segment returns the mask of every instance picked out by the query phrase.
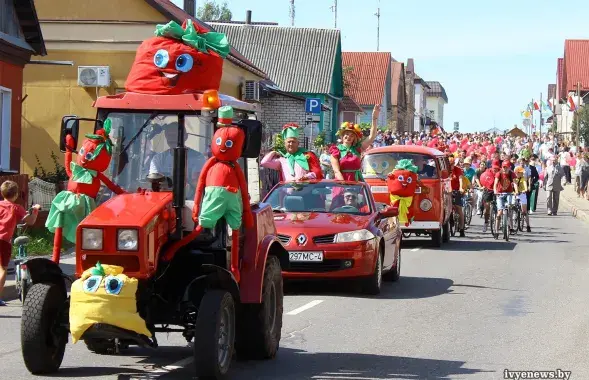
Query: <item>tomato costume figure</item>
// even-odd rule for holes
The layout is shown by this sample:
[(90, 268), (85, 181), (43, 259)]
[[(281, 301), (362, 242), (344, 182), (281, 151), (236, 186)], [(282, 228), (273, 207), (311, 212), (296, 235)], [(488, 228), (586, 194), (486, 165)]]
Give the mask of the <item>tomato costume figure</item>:
[(388, 190), (390, 194), (391, 205), (399, 208), (399, 221), (407, 226), (413, 221), (413, 216), (411, 208), (413, 199), (418, 183), (418, 176), (417, 178), (418, 167), (414, 165), (412, 159), (402, 159), (397, 164), (394, 170), (388, 175), (387, 184)]
[(219, 88), (222, 75), (223, 61), (230, 51), (230, 47), (225, 34), (213, 32), (207, 32), (201, 29), (189, 19), (181, 27), (177, 22), (172, 21), (165, 25), (157, 25), (154, 37), (144, 41), (137, 50), (136, 57), (126, 82), (126, 90), (130, 92), (149, 94), (160, 94), (173, 95), (203, 91)]
[(102, 173), (108, 168), (111, 160), (113, 145), (109, 136), (111, 128), (111, 120), (107, 119), (104, 123), (103, 128), (92, 134), (87, 135), (77, 155), (75, 163), (72, 159), (72, 152), (74, 152), (74, 138), (70, 135), (66, 136), (65, 168), (69, 178), (67, 190), (59, 193), (54, 199), (45, 225), (49, 231), (55, 234), (52, 261), (59, 263), (61, 248), (62, 237), (73, 243), (76, 243), (76, 228), (81, 221), (96, 208), (95, 199), (100, 189), (101, 183), (105, 184), (110, 190), (117, 194), (121, 194), (125, 192)]

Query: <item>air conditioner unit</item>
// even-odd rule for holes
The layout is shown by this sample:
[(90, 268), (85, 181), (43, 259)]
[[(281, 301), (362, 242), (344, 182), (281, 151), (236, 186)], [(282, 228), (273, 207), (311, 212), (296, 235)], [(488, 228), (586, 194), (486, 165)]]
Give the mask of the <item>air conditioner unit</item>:
[(249, 81), (245, 81), (244, 90), (244, 99), (242, 100), (251, 101), (259, 101), (260, 99), (260, 85), (258, 81), (254, 81), (248, 80)]
[(82, 87), (109, 87), (111, 83), (110, 72), (109, 66), (78, 66), (78, 85)]

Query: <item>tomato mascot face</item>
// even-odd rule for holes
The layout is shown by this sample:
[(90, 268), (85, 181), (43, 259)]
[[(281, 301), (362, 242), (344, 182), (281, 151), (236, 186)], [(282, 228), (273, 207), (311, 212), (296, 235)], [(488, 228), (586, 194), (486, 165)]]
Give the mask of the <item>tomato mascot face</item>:
[(110, 142), (105, 142), (106, 138), (106, 132), (103, 128), (96, 132), (96, 135), (89, 135), (87, 139), (84, 140), (76, 158), (76, 163), (82, 167), (100, 172), (107, 170), (111, 160), (111, 148), (107, 145)]
[(237, 161), (241, 156), (245, 139), (245, 134), (239, 127), (221, 127), (215, 131), (213, 138), (212, 151), (213, 155), (218, 159), (224, 161)]
[(413, 171), (401, 169), (395, 169), (388, 177), (387, 184), (389, 193), (404, 197), (409, 196), (413, 196), (417, 187), (417, 174)]

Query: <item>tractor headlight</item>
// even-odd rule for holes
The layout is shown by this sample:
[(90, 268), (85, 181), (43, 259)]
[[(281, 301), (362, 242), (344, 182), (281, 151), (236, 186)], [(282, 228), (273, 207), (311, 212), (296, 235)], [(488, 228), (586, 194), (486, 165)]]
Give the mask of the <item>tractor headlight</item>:
[(354, 242), (367, 241), (375, 238), (374, 234), (369, 231), (365, 229), (361, 229), (363, 230), (358, 230), (349, 232), (345, 232), (336, 234), (334, 241), (336, 243)]
[(82, 250), (103, 250), (103, 229), (82, 228)]
[(136, 251), (138, 248), (138, 231), (133, 229), (118, 230), (117, 249), (123, 251)]

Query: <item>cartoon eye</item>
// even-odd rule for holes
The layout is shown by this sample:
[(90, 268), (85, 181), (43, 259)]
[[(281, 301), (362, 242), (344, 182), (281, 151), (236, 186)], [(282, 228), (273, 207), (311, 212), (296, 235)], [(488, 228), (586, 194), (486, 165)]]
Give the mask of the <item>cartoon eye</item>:
[(85, 152), (85, 149), (82, 147), (79, 152), (79, 154), (83, 156)]
[(389, 162), (384, 161), (383, 163), (382, 161), (382, 165), (383, 169), (387, 169), (390, 165)]
[(87, 293), (95, 293), (97, 290), (102, 280), (102, 276), (96, 275), (94, 275), (85, 280), (83, 284), (83, 290)]
[(225, 142), (225, 146), (228, 148), (231, 148), (233, 146), (233, 142), (232, 140), (228, 140)]
[(123, 281), (118, 278), (114, 276), (107, 276), (105, 279), (105, 289), (108, 294), (112, 294), (117, 295), (119, 294), (123, 286)]
[(410, 184), (411, 182), (412, 184), (412, 178), (410, 177), (408, 177), (406, 182)]
[(397, 179), (398, 179), (398, 181), (402, 182), (404, 181), (404, 177), (403, 175), (399, 175)]
[(191, 70), (193, 66), (193, 58), (188, 54), (181, 54), (176, 60), (176, 69), (182, 72), (187, 72)]
[(88, 160), (90, 160), (92, 158), (93, 154), (91, 152), (87, 152), (89, 153), (86, 153), (84, 157)]
[(378, 164), (375, 162), (371, 162), (370, 165), (373, 169), (377, 169)]
[(222, 138), (220, 137), (218, 137), (215, 141), (216, 145), (219, 145), (220, 146), (222, 142)]
[(169, 61), (169, 52), (163, 49), (159, 49), (156, 53), (154, 57), (154, 63), (157, 67), (161, 68), (165, 68), (167, 65)]

